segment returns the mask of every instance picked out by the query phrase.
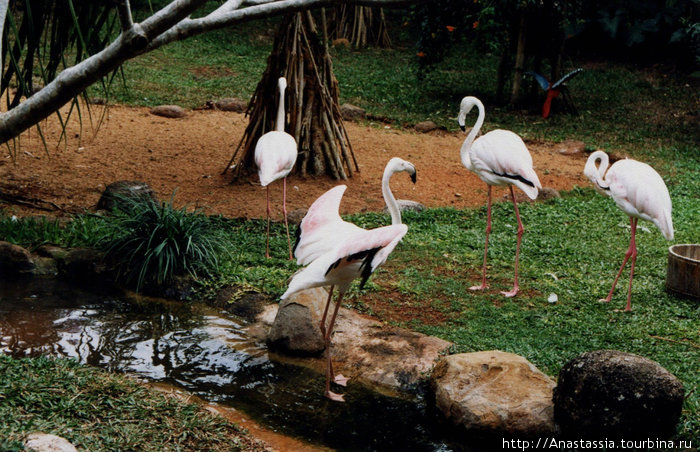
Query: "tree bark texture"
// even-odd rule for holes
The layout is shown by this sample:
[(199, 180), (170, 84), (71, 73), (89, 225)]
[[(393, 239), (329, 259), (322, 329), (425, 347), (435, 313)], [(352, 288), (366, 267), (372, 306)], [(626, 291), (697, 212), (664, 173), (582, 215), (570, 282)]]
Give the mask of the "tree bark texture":
[(313, 19), (309, 11), (287, 15), (278, 30), (266, 70), (250, 102), (246, 113), (249, 117), (249, 124), (224, 172), (231, 168), (234, 179), (251, 176), (257, 170), (254, 160), (255, 145), (263, 134), (274, 129), (278, 100), (277, 79), (283, 75), (287, 80), (286, 100), (288, 121), (285, 130), (295, 138), (298, 148), (298, 155), (294, 172), (302, 176), (316, 176), (325, 174), (335, 179), (346, 179), (359, 169), (343, 123), (340, 111), (338, 83), (333, 74), (331, 59), (324, 46), (319, 40)]

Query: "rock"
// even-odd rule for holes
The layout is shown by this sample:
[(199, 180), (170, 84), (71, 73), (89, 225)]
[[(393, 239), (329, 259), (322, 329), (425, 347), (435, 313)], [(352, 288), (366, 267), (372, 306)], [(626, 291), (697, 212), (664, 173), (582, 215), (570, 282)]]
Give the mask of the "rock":
[(299, 208), (293, 210), (288, 213), (288, 223), (291, 225), (298, 224), (296, 225), (300, 224), (307, 212), (307, 209)]
[(652, 438), (666, 438), (673, 434), (681, 413), (684, 396), (683, 384), (673, 375), (657, 363), (641, 356), (613, 350), (599, 350), (583, 354), (567, 363), (562, 367), (554, 394), (554, 417), (564, 436), (569, 437), (598, 439), (603, 438), (641, 439)]
[(76, 447), (64, 438), (55, 435), (37, 432), (28, 435), (25, 440), (24, 443), (25, 448), (31, 451), (40, 452), (77, 452)]
[(240, 113), (244, 113), (247, 109), (248, 105), (248, 102), (241, 99), (233, 98), (224, 98), (215, 102), (215, 107), (220, 110)]
[[(340, 307), (334, 328), (331, 350), (335, 371), (350, 378), (391, 390), (415, 390), (425, 381), (436, 361), (453, 344), (441, 339), (402, 329), (389, 327), (377, 321), (365, 317), (349, 309)], [(311, 368), (320, 373), (325, 373), (326, 362), (323, 356), (306, 358), (283, 356), (276, 356), (275, 359)], [(315, 309), (319, 318), (306, 321), (320, 334), (319, 324), (327, 295), (323, 289), (315, 295)], [(270, 309), (259, 316), (258, 322), (249, 326), (247, 330), (257, 337), (271, 316), (277, 320), (274, 316), (277, 305), (270, 305)]]
[(104, 281), (108, 274), (108, 270), (104, 260), (104, 254), (97, 250), (86, 248), (76, 248), (69, 251), (63, 260), (58, 261), (58, 271), (60, 276), (69, 280), (83, 283), (94, 284), (100, 284)]
[(417, 123), (414, 127), (415, 130), (422, 133), (427, 133), (437, 129), (438, 125), (432, 121), (428, 120), (429, 121), (424, 121)]
[(22, 247), (8, 242), (0, 241), (0, 276), (23, 274), (29, 273), (36, 267), (29, 251)]
[(181, 118), (186, 116), (186, 111), (181, 107), (177, 105), (162, 105), (154, 107), (150, 110), (151, 114), (168, 118)]
[(556, 189), (548, 187), (543, 187), (540, 191), (539, 189), (538, 195), (536, 199), (538, 201), (545, 201), (550, 199), (561, 198), (561, 197), (560, 193)]
[(323, 288), (315, 288), (299, 292), (281, 303), (277, 315), (268, 335), (268, 343), (271, 348), (287, 353), (298, 355), (315, 355), (326, 349), (320, 328), (320, 323), (328, 294)]
[(139, 181), (135, 181), (121, 180), (110, 184), (106, 187), (97, 204), (96, 209), (112, 211), (116, 208), (122, 198), (133, 200), (150, 199), (157, 203), (157, 197), (153, 189), (147, 183)]
[(435, 394), (435, 401), (440, 411), (456, 425), (465, 427), (469, 432), (490, 435), (500, 435), (530, 437), (551, 435), (554, 431), (552, 393), (555, 383), (524, 358), (514, 354), (497, 351), (480, 352), (451, 355), (438, 362), (431, 376), (431, 386)]
[[(425, 210), (425, 206), (418, 202), (410, 200), (397, 200), (397, 203), (401, 212), (410, 211), (417, 212), (421, 212)], [(385, 213), (388, 212), (388, 208), (385, 206), (383, 210)]]
[(344, 120), (354, 121), (366, 118), (366, 111), (361, 108), (348, 103), (346, 103), (340, 106), (341, 115)]
[(555, 145), (554, 149), (561, 154), (566, 155), (575, 155), (582, 154), (585, 150), (585, 146), (584, 142), (576, 140), (566, 140)]
[(31, 273), (34, 276), (56, 276), (58, 273), (57, 261), (53, 258), (40, 256), (35, 256), (33, 259), (35, 266)]

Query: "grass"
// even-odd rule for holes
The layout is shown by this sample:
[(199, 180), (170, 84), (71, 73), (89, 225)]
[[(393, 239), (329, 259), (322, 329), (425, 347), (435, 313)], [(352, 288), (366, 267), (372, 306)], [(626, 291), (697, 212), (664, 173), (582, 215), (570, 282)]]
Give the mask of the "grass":
[[(512, 284), (515, 226), (511, 204), (496, 203), (489, 253), (489, 278), (492, 290), (480, 295), (467, 289), (478, 280), (483, 250), (485, 209), (436, 209), (404, 215), (410, 232), (362, 293), (352, 289), (347, 304), (393, 323), (455, 342), (454, 352), (498, 349), (522, 355), (553, 377), (566, 362), (582, 352), (604, 348), (632, 352), (657, 361), (683, 381), (687, 396), (677, 437), (694, 440), (700, 430), (699, 364), (700, 360), (700, 304), (669, 295), (664, 289), (667, 243), (651, 223), (639, 222), (650, 231), (638, 233), (639, 254), (632, 297), (633, 313), (623, 313), (626, 291), (625, 272), (610, 306), (595, 301), (606, 295), (629, 242), (628, 220), (611, 201), (585, 186), (563, 194), (562, 199), (520, 206), (525, 228), (520, 269), (522, 293), (508, 301), (497, 293)], [(494, 104), (496, 55), (482, 55), (466, 47), (456, 49), (439, 68), (419, 83), (415, 70), (415, 52), (409, 44), (396, 49), (355, 51), (333, 48), (334, 68), (341, 88), (341, 102), (351, 102), (399, 125), (430, 119), (452, 130), (460, 98), (468, 93), (484, 98), (487, 109), (485, 129), (508, 128), (527, 138), (558, 142), (567, 138), (583, 140), (589, 149), (601, 149), (651, 162), (667, 182), (674, 205), (675, 244), (700, 242), (700, 149), (693, 115), (697, 115), (698, 91), (693, 81), (665, 73), (659, 68), (636, 68), (607, 62), (565, 61), (566, 68), (585, 67), (585, 71), (568, 83), (581, 115), (555, 114), (545, 121), (535, 113)], [(175, 103), (191, 108), (222, 97), (250, 97), (264, 68), (276, 22), (271, 20), (212, 33), (168, 46), (127, 63), (123, 69), (128, 88), (115, 90), (113, 101), (135, 105)], [(264, 221), (216, 219), (236, 248), (220, 260), (216, 276), (203, 281), (199, 296), (207, 299), (223, 286), (235, 285), (260, 291), (276, 299), (297, 267), (285, 258), (286, 239), (282, 225), (273, 224), (271, 250), (280, 252), (271, 259), (263, 258)], [(79, 217), (65, 228), (34, 224), (23, 228), (0, 215), (0, 237), (32, 246), (45, 241), (92, 244), (96, 227), (89, 217)], [(395, 320), (386, 309), (401, 310), (404, 304), (439, 313), (440, 322), (427, 317)], [(389, 224), (388, 215), (368, 213), (348, 218), (363, 228)], [(553, 305), (547, 302), (548, 294), (557, 293), (559, 301)]]
[(0, 450), (7, 451), (23, 450), (21, 442), (29, 432), (39, 431), (64, 437), (80, 450), (101, 451), (129, 450), (150, 451), (175, 450), (200, 450), (217, 451), (262, 450), (237, 427), (221, 418), (203, 411), (198, 405), (183, 402), (155, 391), (123, 376), (113, 375), (79, 364), (71, 360), (56, 360), (47, 358), (27, 359), (14, 359), (0, 353)]

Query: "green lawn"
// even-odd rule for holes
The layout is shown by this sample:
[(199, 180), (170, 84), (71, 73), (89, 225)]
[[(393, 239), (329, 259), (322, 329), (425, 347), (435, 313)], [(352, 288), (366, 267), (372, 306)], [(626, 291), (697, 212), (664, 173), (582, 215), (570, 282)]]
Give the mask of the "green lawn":
[[(446, 320), (439, 325), (416, 318), (400, 325), (455, 342), (455, 352), (498, 349), (522, 355), (553, 377), (568, 360), (587, 350), (614, 349), (635, 353), (657, 361), (683, 381), (687, 395), (678, 437), (697, 440), (700, 429), (700, 303), (668, 295), (664, 288), (668, 244), (654, 226), (641, 220), (638, 238), (639, 253), (632, 297), (633, 313), (618, 312), (624, 307), (628, 273), (624, 273), (611, 305), (596, 301), (606, 295), (629, 242), (628, 219), (614, 204), (585, 185), (563, 194), (561, 199), (520, 206), (525, 229), (521, 259), (521, 294), (508, 301), (497, 293), (512, 284), (515, 223), (510, 203), (496, 203), (489, 254), (491, 290), (483, 295), (467, 290), (478, 278), (483, 252), (485, 209), (435, 209), (403, 216), (410, 231), (385, 265), (372, 278), (364, 293), (352, 289), (347, 305), (372, 313), (363, 301), (364, 296), (391, 297), (398, 292), (397, 309), (404, 303), (427, 306), (441, 312)], [(544, 121), (535, 111), (514, 110), (494, 104), (496, 55), (481, 55), (468, 48), (457, 49), (422, 82), (416, 76), (414, 51), (409, 44), (388, 50), (333, 50), (335, 72), (340, 84), (342, 102), (350, 102), (367, 109), (370, 114), (390, 118), (397, 124), (412, 124), (429, 118), (453, 130), (460, 98), (470, 93), (486, 100), (487, 114), (484, 130), (507, 127), (525, 137), (555, 142), (568, 138), (584, 141), (588, 149), (600, 149), (648, 161), (663, 176), (671, 193), (676, 236), (673, 243), (700, 243), (700, 151), (697, 125), (698, 81), (672, 74), (662, 68), (639, 68), (610, 62), (566, 61), (567, 68), (584, 67), (585, 71), (568, 84), (581, 115), (556, 114)], [(167, 47), (127, 63), (123, 72), (127, 88), (115, 87), (112, 101), (138, 105), (176, 103), (191, 108), (222, 97), (250, 97), (263, 71), (276, 21), (272, 20), (216, 32)], [(257, 250), (264, 246), (264, 221), (217, 219), (232, 244), (229, 257), (221, 259), (216, 277), (203, 281), (199, 296), (206, 299), (222, 286), (232, 284), (253, 288), (275, 299), (284, 291), (286, 282), (297, 267), (281, 255), (266, 261)], [(17, 232), (17, 227), (0, 216), (0, 237), (20, 237), (22, 244), (40, 243), (45, 232), (60, 242), (91, 244), (92, 219), (81, 218), (62, 232), (45, 226), (44, 233)], [(348, 218), (365, 228), (388, 224), (388, 215), (364, 214)], [(272, 250), (285, 250), (283, 226), (274, 224)], [(546, 301), (550, 293), (556, 293), (559, 301), (553, 305)]]

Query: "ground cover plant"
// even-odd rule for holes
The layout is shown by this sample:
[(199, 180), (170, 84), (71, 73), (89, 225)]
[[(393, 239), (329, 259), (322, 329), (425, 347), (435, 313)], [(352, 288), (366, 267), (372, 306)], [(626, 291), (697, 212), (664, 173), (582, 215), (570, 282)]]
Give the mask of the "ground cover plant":
[(24, 450), (21, 441), (27, 433), (35, 431), (50, 432), (68, 439), (80, 450), (101, 451), (128, 450), (152, 451), (173, 450), (203, 450), (218, 451), (263, 450), (262, 446), (247, 438), (242, 430), (221, 418), (203, 411), (195, 403), (185, 403), (152, 390), (126, 377), (110, 374), (80, 365), (71, 360), (57, 360), (48, 358), (16, 359), (0, 354), (0, 433), (0, 451)]
[[(695, 440), (700, 429), (700, 398), (698, 394), (700, 351), (700, 304), (667, 294), (664, 288), (668, 244), (652, 224), (640, 221), (639, 250), (630, 314), (616, 311), (624, 306), (626, 272), (610, 305), (596, 302), (606, 294), (629, 242), (628, 218), (611, 202), (585, 185), (548, 202), (520, 205), (525, 229), (520, 266), (522, 293), (508, 301), (497, 293), (510, 287), (516, 227), (510, 203), (496, 203), (489, 255), (490, 291), (480, 295), (467, 289), (478, 280), (483, 250), (485, 208), (462, 210), (444, 208), (403, 215), (409, 232), (386, 264), (373, 276), (361, 297), (355, 288), (348, 294), (347, 305), (390, 324), (407, 327), (455, 342), (454, 352), (498, 349), (522, 355), (553, 377), (566, 361), (583, 352), (603, 348), (632, 352), (659, 362), (683, 381), (687, 397), (678, 434), (680, 438)], [(666, 181), (672, 197), (676, 243), (700, 242), (700, 154), (696, 124), (698, 99), (696, 81), (666, 73), (662, 67), (642, 68), (608, 62), (567, 60), (568, 67), (584, 66), (584, 72), (569, 85), (581, 115), (555, 114), (545, 121), (535, 113), (495, 106), (488, 110), (484, 131), (500, 127), (513, 130), (526, 138), (553, 141), (569, 138), (583, 140), (589, 147), (650, 162)], [(342, 102), (352, 102), (395, 124), (412, 124), (428, 118), (453, 131), (459, 98), (468, 93), (492, 100), (497, 57), (462, 48), (447, 56), (444, 64), (419, 83), (415, 71), (415, 51), (409, 45), (398, 49), (355, 51), (341, 48), (333, 49), (335, 71), (340, 84)], [(116, 102), (143, 105), (175, 103), (194, 108), (219, 97), (249, 97), (263, 71), (276, 21), (271, 20), (263, 28), (224, 30), (172, 45), (128, 63), (123, 70), (127, 87), (113, 92)], [(272, 259), (263, 258), (265, 221), (217, 218), (211, 220), (236, 247), (218, 259), (216, 276), (201, 281), (198, 297), (208, 299), (224, 286), (232, 285), (278, 298), (296, 267), (280, 250), (287, 249), (283, 224), (273, 224)], [(16, 221), (0, 215), (0, 238), (32, 247), (44, 242), (93, 246), (102, 229), (92, 216), (80, 216), (65, 227), (33, 220)], [(390, 224), (387, 215), (368, 213), (348, 218), (363, 228)], [(557, 294), (557, 303), (547, 302), (551, 293)]]

